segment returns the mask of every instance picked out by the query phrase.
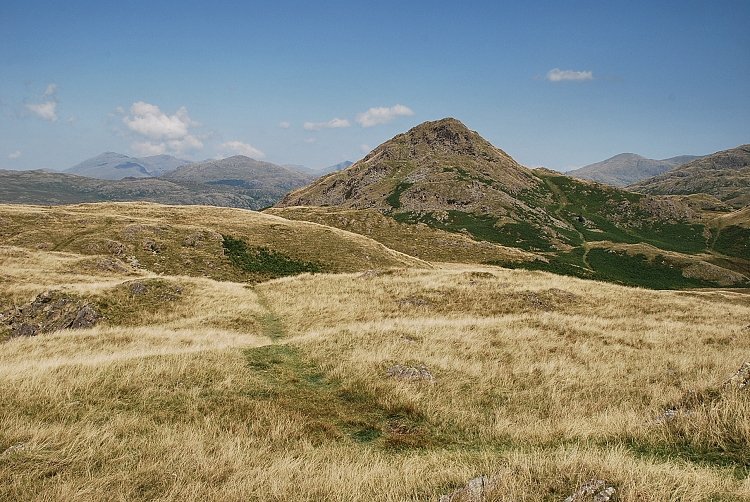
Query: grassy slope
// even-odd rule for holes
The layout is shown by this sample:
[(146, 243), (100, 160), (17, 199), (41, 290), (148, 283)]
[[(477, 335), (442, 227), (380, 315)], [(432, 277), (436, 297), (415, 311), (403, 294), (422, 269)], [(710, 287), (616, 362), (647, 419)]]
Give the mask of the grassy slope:
[[(157, 275), (146, 269), (112, 271), (89, 266), (95, 257), (2, 245), (0, 249), (0, 304), (24, 303), (48, 288), (87, 298), (106, 312), (106, 320), (95, 328), (12, 340), (0, 344), (0, 499), (17, 500), (362, 500), (432, 500), (479, 474), (491, 475), (498, 485), (488, 500), (561, 500), (583, 482), (598, 477), (614, 485), (620, 501), (662, 501), (680, 493), (680, 500), (750, 500), (746, 478), (750, 465), (750, 433), (745, 418), (750, 412), (749, 391), (720, 391), (722, 384), (748, 356), (748, 296), (729, 292), (684, 293), (640, 290), (534, 272), (472, 266), (336, 275), (301, 275), (251, 286), (196, 277)], [(385, 376), (392, 364), (425, 364), (435, 377), (435, 383), (398, 381)], [(674, 421), (657, 421), (663, 412), (693, 391), (699, 396)], [(127, 285), (139, 281), (156, 293), (135, 298)], [(157, 208), (145, 207), (136, 212), (153, 216)]]
[(428, 266), (423, 262), (391, 250), (371, 239), (337, 229), (306, 222), (294, 222), (277, 217), (245, 210), (196, 206), (166, 206), (144, 203), (110, 203), (57, 207), (0, 205), (0, 239), (7, 245), (54, 251), (67, 251), (90, 255), (106, 255), (115, 266), (126, 266), (132, 262), (158, 273), (205, 276), (217, 279), (253, 280), (270, 278), (267, 273), (239, 268), (225, 253), (222, 236), (239, 239), (253, 250), (263, 247), (271, 248), (289, 261), (314, 264), (318, 271), (338, 272), (405, 266)]
[[(721, 285), (748, 286), (748, 272), (744, 242), (747, 229), (728, 222), (718, 233), (716, 223), (707, 219), (700, 223), (697, 212), (690, 217), (684, 215), (684, 207), (677, 200), (647, 198), (641, 195), (538, 170), (537, 175), (544, 183), (517, 196), (531, 207), (542, 208), (547, 217), (536, 214), (512, 220), (452, 210), (442, 213), (395, 212), (393, 216), (398, 222), (426, 224), (433, 228), (453, 232), (467, 233), (477, 240), (512, 246), (547, 255), (547, 261), (509, 263), (502, 260), (490, 260), (486, 262), (525, 268), (654, 288), (714, 287)], [(639, 245), (650, 246), (650, 252), (634, 251)], [(612, 250), (606, 255), (602, 248)]]
[(485, 241), (478, 241), (465, 234), (448, 232), (425, 225), (411, 225), (398, 222), (374, 210), (359, 210), (324, 207), (298, 207), (266, 208), (265, 213), (281, 216), (293, 220), (312, 221), (364, 235), (384, 244), (388, 247), (425, 260), (443, 262), (481, 263), (491, 261), (515, 262), (534, 259), (535, 255), (516, 248), (512, 248)]

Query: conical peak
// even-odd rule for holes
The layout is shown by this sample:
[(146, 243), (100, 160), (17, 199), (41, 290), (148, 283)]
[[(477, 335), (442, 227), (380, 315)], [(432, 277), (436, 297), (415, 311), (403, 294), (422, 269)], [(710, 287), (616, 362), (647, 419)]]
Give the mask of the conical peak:
[(454, 143), (462, 141), (474, 140), (478, 135), (467, 128), (463, 123), (456, 119), (452, 118), (446, 118), (435, 121), (430, 121), (422, 123), (405, 133), (408, 136), (418, 139), (423, 139), (430, 140), (435, 139), (443, 142)]
[(367, 161), (382, 155), (389, 157), (396, 156), (403, 161), (404, 152), (408, 152), (410, 158), (423, 158), (431, 155), (448, 156), (467, 156), (511, 160), (506, 154), (492, 145), (480, 135), (466, 127), (462, 122), (454, 118), (444, 118), (439, 120), (424, 122), (384, 143), (363, 160)]

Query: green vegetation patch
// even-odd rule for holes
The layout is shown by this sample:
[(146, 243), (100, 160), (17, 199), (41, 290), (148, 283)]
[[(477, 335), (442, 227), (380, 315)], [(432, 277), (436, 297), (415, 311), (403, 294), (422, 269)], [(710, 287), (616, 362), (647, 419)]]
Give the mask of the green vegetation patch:
[(699, 253), (705, 250), (707, 246), (706, 238), (704, 235), (705, 226), (698, 224), (676, 223), (648, 222), (632, 232), (643, 241), (644, 241), (663, 249), (686, 253)]
[(227, 235), (223, 235), (223, 247), (232, 264), (243, 271), (272, 278), (308, 273), (320, 272), (322, 268), (317, 263), (296, 260), (278, 252), (262, 247), (248, 248), (245, 242)]
[(394, 219), (402, 223), (424, 223), (431, 227), (451, 232), (464, 232), (470, 234), (475, 240), (493, 242), (505, 245), (529, 250), (546, 251), (553, 249), (550, 242), (546, 239), (544, 233), (538, 227), (526, 222), (510, 223), (497, 227), (497, 218), (489, 215), (481, 215), (452, 210), (447, 212), (447, 218), (438, 219), (433, 213), (422, 213), (404, 212), (393, 215)]
[(566, 198), (569, 205), (583, 210), (590, 213), (600, 212), (613, 205), (619, 205), (627, 202), (634, 204), (638, 203), (644, 196), (636, 193), (620, 190), (599, 185), (594, 185), (582, 182), (566, 176), (545, 176), (545, 178), (551, 182), (562, 191)]
[(590, 269), (583, 262), (584, 248), (575, 248), (569, 252), (550, 257), (548, 262), (538, 260), (527, 262), (502, 262), (492, 261), (487, 264), (502, 266), (506, 268), (517, 268), (529, 270), (538, 270), (582, 278), (612, 282), (625, 285), (643, 287), (653, 289), (676, 289), (710, 287), (718, 287), (718, 284), (698, 279), (684, 277), (680, 268), (670, 264), (660, 255), (651, 260), (642, 254), (635, 255), (598, 248), (590, 249), (587, 258)]
[(414, 183), (403, 181), (398, 184), (385, 200), (389, 205), (395, 209), (401, 208), (400, 196), (401, 198), (402, 193), (409, 189)]
[(317, 365), (305, 359), (300, 349), (286, 345), (272, 345), (245, 350), (245, 356), (249, 367), (257, 377), (255, 398), (266, 399), (270, 405), (282, 408), (285, 416), (298, 417), (309, 437), (316, 441), (337, 440), (348, 438), (355, 442), (368, 444), (389, 450), (424, 448), (442, 443), (435, 435), (435, 430), (415, 406), (398, 402), (392, 399), (380, 399), (371, 392), (358, 386), (348, 386), (337, 380), (327, 377)]
[(722, 229), (714, 242), (713, 249), (718, 252), (731, 256), (747, 259), (750, 259), (750, 228), (745, 228), (734, 225)]
[(561, 253), (553, 257), (550, 257), (548, 262), (537, 260), (525, 262), (512, 262), (490, 261), (486, 264), (506, 267), (504, 268), (546, 271), (561, 275), (571, 276), (588, 279), (596, 279), (596, 272), (585, 267), (583, 261), (584, 249), (580, 247), (574, 249), (567, 253)]
[(681, 289), (695, 287), (716, 287), (715, 283), (684, 277), (680, 268), (669, 264), (661, 255), (657, 256), (651, 261), (643, 254), (631, 255), (625, 253), (597, 248), (589, 251), (588, 261), (596, 272), (596, 278), (607, 281), (634, 286), (640, 286), (655, 289)]

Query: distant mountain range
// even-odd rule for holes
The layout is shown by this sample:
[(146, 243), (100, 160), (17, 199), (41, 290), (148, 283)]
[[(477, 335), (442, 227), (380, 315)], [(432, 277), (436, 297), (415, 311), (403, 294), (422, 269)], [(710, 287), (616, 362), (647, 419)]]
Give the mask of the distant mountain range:
[(288, 168), (238, 155), (219, 160), (214, 160), (186, 165), (165, 174), (160, 178), (185, 186), (208, 186), (225, 189), (243, 190), (252, 193), (262, 191), (265, 196), (275, 196), (280, 197), (290, 190), (310, 182), (315, 176)]
[(66, 173), (98, 179), (109, 180), (118, 180), (130, 177), (136, 178), (157, 177), (191, 163), (192, 162), (167, 155), (161, 155), (137, 158), (113, 152), (105, 152), (78, 164), (65, 170)]
[[(227, 159), (182, 165), (159, 177), (143, 176), (133, 176), (117, 180), (105, 180), (65, 173), (54, 173), (42, 171), (0, 171), (0, 203), (57, 204), (110, 201), (148, 201), (169, 204), (199, 204), (256, 209), (272, 205), (290, 190), (311, 182), (315, 177), (266, 162), (262, 162), (242, 156), (235, 156)], [(172, 160), (166, 159), (162, 165), (168, 165)], [(124, 167), (130, 171), (139, 169), (135, 167)]]
[(634, 153), (622, 153), (608, 159), (567, 172), (566, 175), (581, 179), (585, 179), (620, 187), (624, 187), (655, 176), (660, 175), (677, 167), (700, 157), (687, 155), (679, 156), (660, 160), (650, 159)]
[(740, 208), (750, 204), (750, 144), (715, 153), (692, 161), (662, 175), (634, 184), (628, 188), (642, 193), (683, 195), (687, 194), (704, 193), (711, 195), (736, 208)]

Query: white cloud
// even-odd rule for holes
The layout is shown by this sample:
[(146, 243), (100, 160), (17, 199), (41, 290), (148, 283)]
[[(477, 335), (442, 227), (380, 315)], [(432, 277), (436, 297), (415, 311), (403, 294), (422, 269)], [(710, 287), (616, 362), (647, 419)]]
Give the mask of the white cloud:
[(409, 107), (399, 104), (397, 104), (391, 107), (378, 107), (370, 108), (365, 112), (358, 114), (356, 121), (363, 127), (371, 127), (387, 123), (400, 116), (411, 116), (415, 114)]
[(593, 75), (592, 71), (585, 71), (563, 70), (555, 68), (547, 72), (546, 79), (551, 82), (572, 81), (584, 81), (593, 80)]
[[(145, 141), (137, 141), (130, 146), (141, 155), (155, 155), (170, 152), (179, 154), (191, 150), (198, 150), (203, 148), (203, 142), (191, 132), (191, 128), (201, 125), (189, 117), (188, 111), (184, 106), (179, 108), (172, 116), (161, 111), (157, 105), (140, 101), (132, 104), (129, 113), (122, 120), (129, 130), (142, 137)], [(117, 112), (123, 110), (118, 107)]]
[(338, 118), (334, 118), (329, 121), (325, 122), (305, 122), (303, 125), (303, 129), (311, 131), (315, 131), (323, 129), (342, 128), (346, 128), (351, 126), (349, 120), (345, 119)]
[(8, 155), (8, 159), (14, 160), (20, 158), (22, 154), (23, 153), (19, 150), (16, 150)]
[(54, 122), (58, 120), (56, 111), (57, 103), (54, 101), (47, 101), (47, 102), (32, 104), (27, 104), (25, 107), (40, 118), (47, 121)]
[(221, 148), (225, 150), (234, 152), (238, 154), (243, 155), (254, 158), (261, 158), (265, 156), (265, 153), (249, 144), (238, 141), (229, 141), (220, 145)]
[(308, 137), (310, 138), (306, 138), (303, 140), (305, 143), (312, 144), (316, 142), (316, 138), (312, 137)]
[(56, 108), (58, 103), (56, 97), (57, 85), (53, 83), (49, 83), (42, 95), (42, 102), (38, 103), (30, 103), (25, 105), (26, 108), (39, 118), (50, 122), (54, 122), (58, 120)]
[(160, 155), (166, 153), (167, 147), (168, 146), (164, 143), (136, 142), (131, 144), (131, 149), (135, 151), (139, 155), (143, 156), (147, 156)]
[(50, 97), (54, 96), (56, 94), (57, 90), (57, 84), (51, 83), (49, 83), (43, 95), (43, 98)]
[(360, 147), (360, 151), (363, 153), (369, 153), (372, 149), (369, 145), (365, 144), (361, 144)]
[(176, 113), (170, 116), (161, 111), (158, 106), (140, 101), (133, 104), (130, 109), (130, 115), (123, 118), (123, 121), (129, 129), (139, 134), (154, 140), (159, 140), (166, 139), (173, 140), (183, 138), (189, 134), (190, 127), (198, 125), (197, 123), (191, 120), (185, 107), (179, 108)]
[(289, 129), (291, 126), (290, 122), (286, 121), (283, 121), (279, 123), (279, 127), (283, 129)]

